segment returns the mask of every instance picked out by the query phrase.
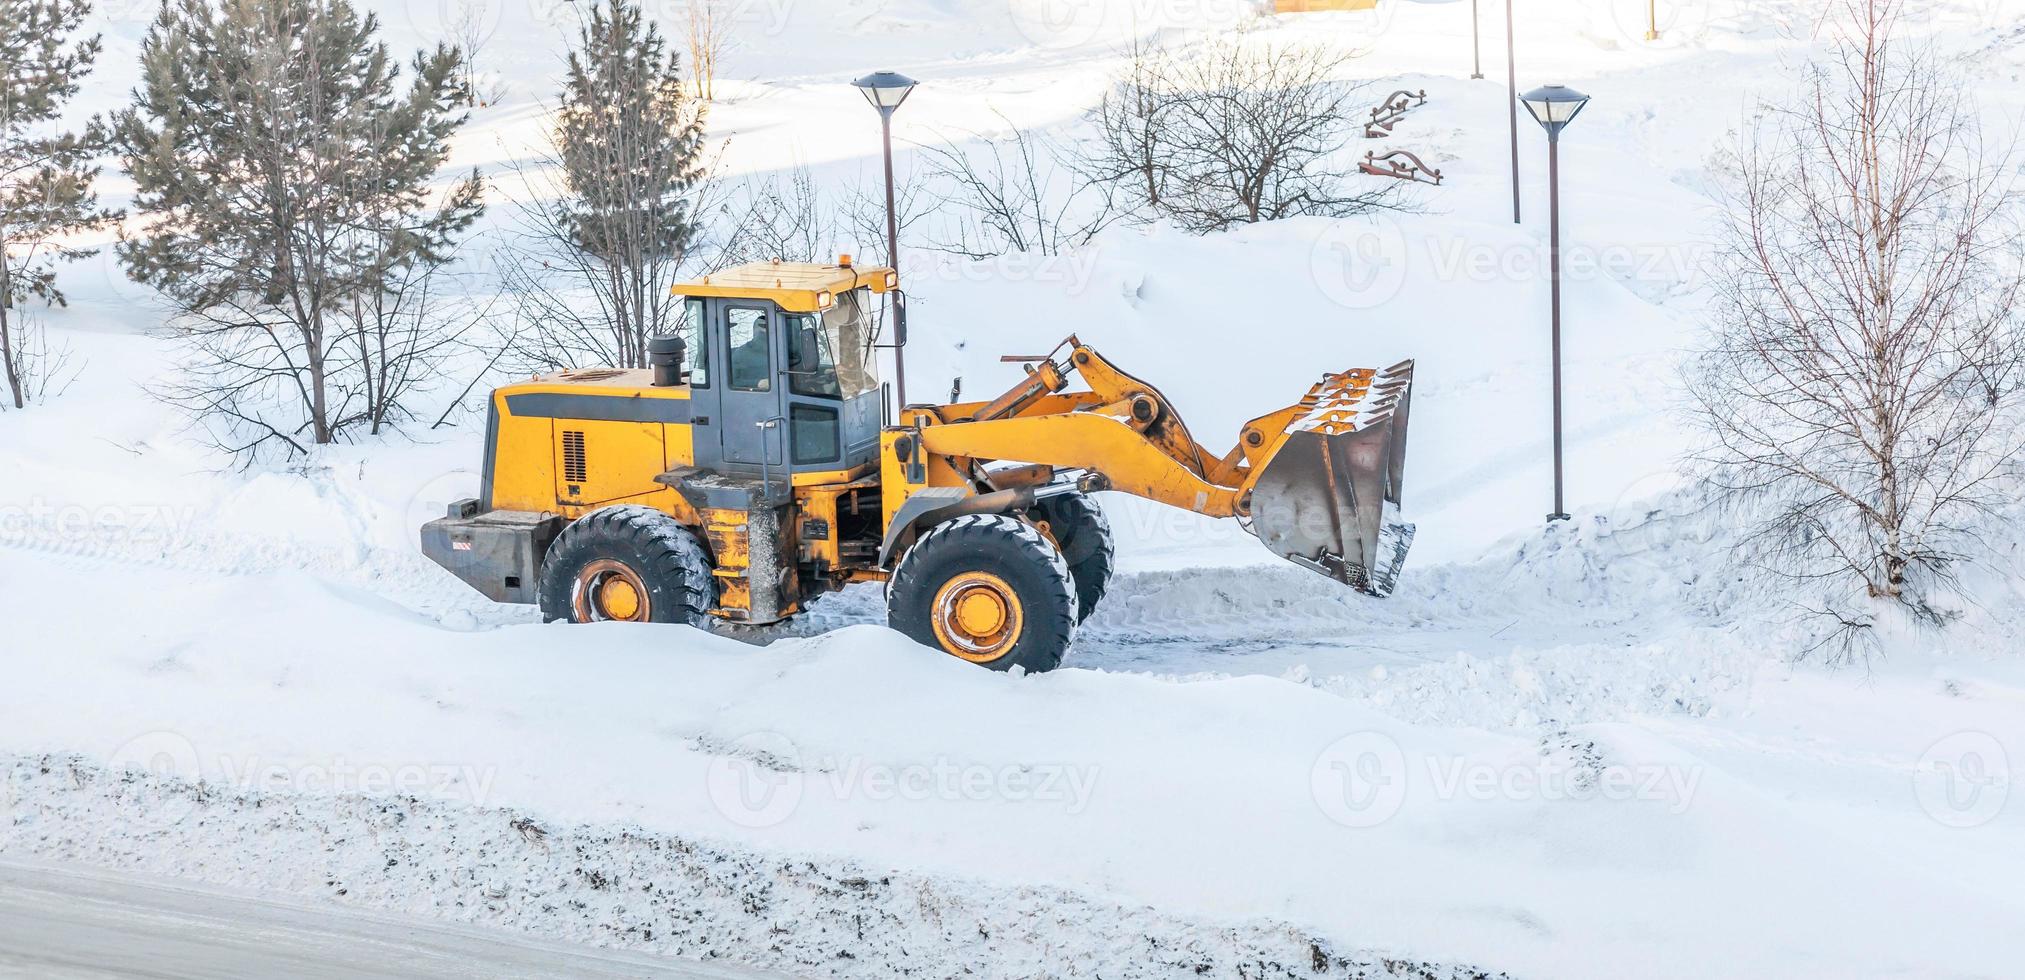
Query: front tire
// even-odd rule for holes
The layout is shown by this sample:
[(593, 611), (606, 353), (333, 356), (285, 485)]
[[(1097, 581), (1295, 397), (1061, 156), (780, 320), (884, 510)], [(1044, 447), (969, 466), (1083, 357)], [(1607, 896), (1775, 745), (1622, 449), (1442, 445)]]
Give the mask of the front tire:
[(710, 562), (699, 540), (692, 532), (662, 512), (644, 506), (626, 505), (595, 510), (567, 526), (544, 557), (538, 588), (539, 603), (544, 620), (573, 622), (626, 621), (706, 626), (715, 593)]
[(917, 641), (997, 671), (1019, 666), (1031, 673), (1057, 668), (1068, 648), (1078, 609), (1073, 579), (1060, 551), (1029, 524), (1006, 515), (968, 515), (933, 527), (904, 555), (888, 587), (888, 624)]
[(1110, 525), (1096, 501), (1082, 492), (1054, 497), (1041, 502), (1036, 508), (1038, 517), (1045, 522), (1048, 535), (1058, 544), (1073, 578), (1078, 599), (1078, 623), (1088, 619), (1104, 596), (1115, 566), (1115, 545)]

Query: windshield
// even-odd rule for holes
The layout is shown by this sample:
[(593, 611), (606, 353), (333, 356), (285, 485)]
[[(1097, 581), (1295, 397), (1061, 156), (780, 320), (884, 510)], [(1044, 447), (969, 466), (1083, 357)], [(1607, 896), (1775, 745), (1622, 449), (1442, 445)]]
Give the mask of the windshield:
[(788, 316), (792, 386), (795, 393), (812, 396), (849, 398), (879, 387), (872, 346), (876, 339), (871, 319), (874, 303), (869, 288), (840, 293), (831, 309), (823, 314), (795, 314)]

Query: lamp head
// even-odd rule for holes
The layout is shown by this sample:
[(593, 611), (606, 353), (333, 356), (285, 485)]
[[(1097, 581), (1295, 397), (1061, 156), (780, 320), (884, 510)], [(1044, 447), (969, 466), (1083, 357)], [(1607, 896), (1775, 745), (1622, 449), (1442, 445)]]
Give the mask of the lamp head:
[(895, 72), (881, 71), (862, 77), (853, 83), (861, 92), (872, 106), (883, 114), (890, 114), (899, 108), (918, 84), (912, 79)]
[(1557, 137), (1560, 131), (1586, 106), (1590, 97), (1578, 91), (1561, 84), (1548, 84), (1530, 91), (1520, 97), (1529, 112), (1546, 130), (1551, 138)]

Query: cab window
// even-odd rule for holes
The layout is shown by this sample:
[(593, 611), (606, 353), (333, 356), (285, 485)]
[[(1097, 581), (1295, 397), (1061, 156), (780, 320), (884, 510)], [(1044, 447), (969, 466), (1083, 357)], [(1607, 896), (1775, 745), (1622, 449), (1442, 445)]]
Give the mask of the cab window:
[(841, 396), (837, 372), (837, 364), (832, 338), (815, 315), (790, 315), (785, 319), (789, 344), (789, 367), (791, 390), (800, 395), (835, 398)]
[(729, 383), (731, 388), (743, 391), (771, 391), (772, 370), (770, 362), (770, 343), (767, 313), (763, 308), (735, 307), (728, 311)]
[(682, 308), (673, 332), (685, 342), (685, 364), (686, 383), (695, 388), (707, 388), (709, 384), (709, 367), (708, 334), (703, 328), (705, 313), (705, 302), (702, 298), (689, 297), (682, 300)]

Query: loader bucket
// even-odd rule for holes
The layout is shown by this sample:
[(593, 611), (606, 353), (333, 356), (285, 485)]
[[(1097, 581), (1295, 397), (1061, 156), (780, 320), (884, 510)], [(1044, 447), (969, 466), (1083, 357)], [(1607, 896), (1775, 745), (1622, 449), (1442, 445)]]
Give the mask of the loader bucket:
[(1377, 598), (1391, 594), (1416, 529), (1398, 519), (1413, 362), (1407, 361), (1381, 371), (1357, 369), (1324, 377), (1300, 403), (1310, 410), (1289, 425), (1282, 445), (1263, 465), (1251, 487), (1251, 530), (1275, 553)]

